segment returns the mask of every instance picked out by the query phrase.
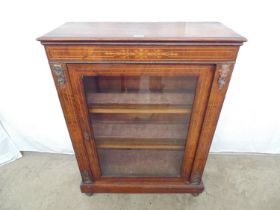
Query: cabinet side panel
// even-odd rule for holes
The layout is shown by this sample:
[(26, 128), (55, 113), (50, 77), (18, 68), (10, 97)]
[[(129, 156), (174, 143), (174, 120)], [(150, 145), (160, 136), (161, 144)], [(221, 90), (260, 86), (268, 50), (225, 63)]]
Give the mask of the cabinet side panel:
[(217, 65), (209, 99), (205, 115), (198, 146), (196, 153), (191, 175), (191, 180), (190, 178), (192, 184), (200, 184), (202, 175), (204, 169), (210, 148), (215, 131), (221, 110), (225, 96), (229, 83), (231, 75), (234, 65), (232, 64), (220, 64)]
[[(85, 177), (89, 182), (89, 178), (92, 182), (92, 177), (88, 160), (86, 153), (85, 147), (83, 143), (83, 138), (79, 124), (77, 119), (76, 112), (74, 104), (74, 100), (68, 75), (67, 68), (65, 64), (56, 63), (52, 63), (50, 66), (59, 98), (64, 115), (67, 126), (71, 139), (80, 171), (84, 182)], [(83, 174), (87, 174), (86, 178)]]

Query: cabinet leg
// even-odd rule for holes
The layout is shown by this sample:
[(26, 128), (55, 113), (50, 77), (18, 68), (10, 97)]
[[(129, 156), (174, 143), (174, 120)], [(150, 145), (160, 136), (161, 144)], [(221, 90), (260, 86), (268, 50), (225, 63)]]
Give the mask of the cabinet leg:
[(200, 193), (192, 193), (192, 196), (196, 197), (200, 195)]
[(90, 197), (91, 195), (92, 197), (93, 193), (85, 193), (86, 195)]

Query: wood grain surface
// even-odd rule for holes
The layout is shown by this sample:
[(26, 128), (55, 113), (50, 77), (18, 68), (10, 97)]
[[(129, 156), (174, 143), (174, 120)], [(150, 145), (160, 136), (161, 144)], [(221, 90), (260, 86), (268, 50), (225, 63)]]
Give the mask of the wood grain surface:
[(63, 25), (41, 37), (37, 40), (44, 41), (108, 41), (151, 41), (184, 41), (201, 42), (205, 41), (210, 42), (243, 42), (247, 40), (224, 25), (218, 22), (70, 22)]

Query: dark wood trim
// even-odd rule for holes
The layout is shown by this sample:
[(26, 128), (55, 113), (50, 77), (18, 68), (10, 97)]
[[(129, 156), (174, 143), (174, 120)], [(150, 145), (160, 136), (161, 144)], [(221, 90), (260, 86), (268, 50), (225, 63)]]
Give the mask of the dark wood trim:
[(94, 41), (96, 42), (90, 41), (86, 41), (80, 42), (76, 41), (66, 41), (68, 42), (62, 41), (41, 41), (42, 46), (43, 45), (98, 45), (105, 46), (103, 45), (116, 46), (134, 46), (132, 45), (139, 46), (239, 46), (243, 45), (243, 42), (187, 42), (183, 41), (179, 42), (168, 42), (164, 41), (160, 42), (150, 42), (152, 41), (146, 42), (137, 42), (133, 41), (129, 42), (112, 42), (106, 41), (108, 42)]

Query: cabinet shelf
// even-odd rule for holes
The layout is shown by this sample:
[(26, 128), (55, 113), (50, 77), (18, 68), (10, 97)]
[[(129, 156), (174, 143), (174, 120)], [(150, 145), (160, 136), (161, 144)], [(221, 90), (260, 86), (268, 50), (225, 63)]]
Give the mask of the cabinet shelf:
[(154, 113), (129, 113), (125, 114), (119, 113), (121, 114), (115, 113), (91, 113), (90, 116), (92, 122), (99, 124), (125, 124), (129, 123), (130, 124), (188, 124), (190, 118), (190, 114), (183, 114), (177, 113), (179, 114), (169, 113), (165, 114), (161, 113), (156, 114)]
[(191, 113), (191, 109), (190, 106), (179, 106), (173, 105), (175, 106), (167, 105), (132, 105), (128, 104), (126, 105), (94, 105), (89, 107), (89, 112), (92, 113), (121, 113), (125, 114), (134, 113), (156, 113), (154, 114), (163, 113), (186, 114), (187, 114)]
[(125, 92), (121, 93), (94, 93), (90, 92), (86, 95), (88, 103), (88, 104), (92, 105), (105, 104), (122, 104), (155, 105), (159, 104), (182, 105), (192, 105), (194, 97), (194, 92), (190, 92), (176, 93), (178, 92), (170, 93), (163, 92), (161, 93), (151, 93), (153, 92), (145, 93), (141, 92), (133, 93), (129, 93)]
[(132, 123), (122, 124), (114, 124), (96, 123), (92, 123), (93, 132), (96, 139), (101, 138), (123, 138), (128, 139), (128, 138), (132, 139), (136, 138), (143, 139), (157, 139), (167, 139), (171, 138), (178, 139), (186, 139), (187, 133), (188, 124), (136, 124)]
[(97, 146), (97, 148), (104, 149), (153, 149), (174, 150), (183, 150), (185, 145), (184, 144), (185, 139), (163, 138), (154, 139), (148, 138), (97, 138), (95, 139)]

